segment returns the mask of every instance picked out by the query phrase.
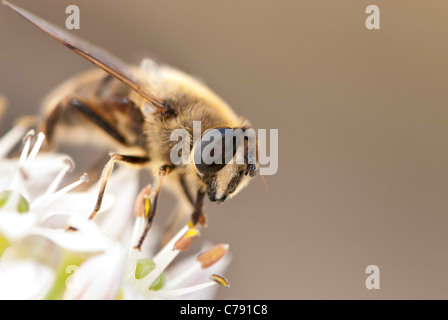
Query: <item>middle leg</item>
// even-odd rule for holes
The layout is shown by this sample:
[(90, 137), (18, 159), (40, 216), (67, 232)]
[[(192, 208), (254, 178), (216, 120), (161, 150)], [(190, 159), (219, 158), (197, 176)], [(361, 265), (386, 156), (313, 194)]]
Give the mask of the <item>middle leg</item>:
[(104, 195), (108, 180), (113, 169), (116, 161), (127, 163), (133, 165), (137, 165), (141, 166), (149, 163), (150, 159), (147, 157), (134, 156), (124, 155), (114, 153), (110, 153), (110, 159), (104, 168), (101, 175), (100, 186), (96, 203), (94, 209), (89, 217), (89, 220), (92, 220), (96, 215), (100, 209)]

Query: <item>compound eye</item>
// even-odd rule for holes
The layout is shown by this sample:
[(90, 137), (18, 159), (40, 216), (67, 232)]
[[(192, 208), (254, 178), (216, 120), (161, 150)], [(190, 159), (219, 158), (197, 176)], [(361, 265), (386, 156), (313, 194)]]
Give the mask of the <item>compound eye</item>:
[(241, 139), (239, 135), (233, 130), (229, 128), (218, 128), (207, 130), (195, 144), (193, 154), (193, 162), (197, 171), (202, 175), (216, 173), (232, 160), (236, 152)]

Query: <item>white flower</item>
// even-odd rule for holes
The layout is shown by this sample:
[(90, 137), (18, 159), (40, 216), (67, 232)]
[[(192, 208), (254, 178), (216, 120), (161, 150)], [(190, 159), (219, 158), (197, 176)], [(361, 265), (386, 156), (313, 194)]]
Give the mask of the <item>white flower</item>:
[[(57, 154), (36, 157), (45, 137), (43, 134), (39, 134), (33, 148), (29, 151), (34, 135), (33, 131), (29, 131), (24, 140), (24, 146), (18, 161), (0, 158), (0, 171), (2, 179), (0, 183), (0, 236), (9, 242), (17, 241), (32, 233), (35, 228), (57, 211), (53, 210), (52, 205), (62, 198), (65, 194), (79, 185), (88, 181), (87, 175), (83, 175), (79, 180), (66, 187), (56, 191), (65, 174), (73, 168), (72, 160), (66, 156)], [(4, 144), (10, 147), (14, 146), (18, 141), (13, 139), (21, 132), (20, 125), (12, 129), (0, 142), (0, 149), (4, 150), (3, 157), (7, 154), (6, 148), (2, 148)], [(47, 187), (37, 183), (33, 184), (29, 181), (34, 181), (36, 176), (48, 183)], [(77, 199), (71, 199), (75, 201), (82, 201), (83, 195), (78, 195)], [(35, 196), (41, 189), (45, 190), (39, 196)], [(66, 207), (71, 207), (72, 203), (65, 203)]]
[[(133, 235), (127, 249), (126, 247), (117, 243), (104, 253), (89, 259), (76, 270), (64, 295), (64, 299), (113, 299), (119, 295), (124, 299), (178, 299), (183, 296), (206, 299), (212, 297), (215, 291), (205, 291), (205, 289), (214, 287), (218, 284), (229, 287), (227, 280), (217, 274), (222, 273), (230, 261), (230, 257), (225, 255), (229, 246), (224, 244), (214, 246), (196, 257), (190, 257), (176, 264), (168, 272), (166, 269), (181, 251), (188, 249), (189, 244), (200, 234), (196, 229), (185, 226), (157, 253), (153, 254), (152, 246), (159, 234), (153, 229), (141, 251), (134, 248), (137, 243), (145, 222), (144, 217), (137, 217), (135, 221)], [(192, 295), (201, 291), (210, 295)], [(153, 258), (144, 258), (148, 256)]]
[(56, 268), (60, 257), (61, 251), (56, 245), (44, 238), (36, 236), (30, 236), (12, 244), (1, 258), (0, 269), (0, 300), (11, 299), (22, 299), (26, 300), (33, 299), (44, 299), (52, 287), (56, 277)]
[[(38, 154), (45, 137), (41, 132), (32, 147), (34, 132), (29, 130), (23, 141), (23, 149), (18, 160), (7, 159), (6, 156), (19, 141), (26, 131), (28, 122), (21, 122), (0, 139), (0, 293), (0, 297), (14, 299), (21, 297), (22, 299), (45, 298), (54, 284), (63, 252), (80, 252), (84, 254), (92, 254), (105, 251), (113, 245), (114, 241), (99, 231), (96, 224), (88, 222), (86, 218), (96, 198), (96, 190), (82, 193), (69, 192), (88, 180), (85, 174), (77, 181), (59, 190), (58, 187), (64, 177), (73, 167), (72, 159), (64, 155), (51, 153), (42, 155)], [(122, 184), (128, 188), (120, 194), (128, 198), (128, 205), (132, 205), (135, 194), (138, 187), (134, 179), (130, 179), (128, 184)], [(113, 196), (107, 195), (104, 200), (102, 208), (112, 214)], [(67, 226), (77, 226), (82, 225), (82, 232), (66, 232)], [(48, 265), (48, 260), (41, 257), (54, 255), (58, 251), (58, 260)], [(30, 246), (30, 240), (35, 243), (44, 243), (51, 244), (44, 247)], [(115, 228), (109, 227), (103, 228), (113, 234)], [(126, 214), (121, 214), (121, 219), (126, 218)], [(129, 177), (135, 178), (134, 171)], [(116, 181), (116, 175), (111, 179)]]
[[(230, 257), (226, 256), (228, 249), (228, 244), (223, 244), (217, 245), (204, 251), (196, 257), (192, 256), (178, 263), (178, 265), (183, 267), (181, 271), (175, 264), (168, 272), (166, 269), (172, 262), (180, 252), (188, 249), (189, 242), (199, 235), (197, 230), (185, 226), (159, 252), (154, 255), (152, 259), (143, 258), (141, 253), (135, 249), (130, 251), (128, 262), (128, 267), (125, 274), (126, 291), (124, 292), (125, 298), (129, 295), (134, 298), (159, 299), (178, 299), (185, 295), (190, 295), (199, 291), (216, 285), (229, 286), (227, 280), (218, 275), (223, 272), (230, 260)], [(160, 282), (166, 283), (159, 291)], [(144, 268), (148, 268), (149, 272), (143, 272)], [(181, 242), (188, 242), (187, 247)], [(137, 227), (140, 221), (136, 221)], [(200, 272), (206, 269), (206, 272)]]
[[(218, 284), (228, 286), (227, 280), (217, 274), (222, 273), (230, 261), (227, 244), (214, 246), (197, 257), (193, 256), (173, 265), (173, 260), (199, 236), (199, 230), (186, 226), (158, 252), (154, 251), (160, 237), (154, 226), (140, 251), (134, 248), (145, 224), (145, 214), (133, 215), (133, 209), (138, 189), (138, 172), (130, 168), (123, 167), (111, 174), (101, 210), (94, 222), (87, 219), (96, 200), (98, 188), (92, 187), (85, 192), (73, 192), (74, 188), (87, 181), (86, 175), (68, 186), (58, 189), (63, 178), (73, 167), (73, 161), (67, 156), (53, 153), (38, 154), (45, 137), (41, 132), (34, 140), (34, 131), (29, 131), (23, 140), (23, 148), (18, 161), (5, 158), (29, 128), (22, 122), (10, 130), (0, 141), (0, 299), (156, 299), (185, 297), (202, 299), (211, 298)], [(137, 201), (146, 215), (150, 204), (147, 195)], [(66, 231), (69, 226), (76, 231)], [(146, 186), (145, 193), (151, 190)]]
[(124, 268), (125, 254), (118, 244), (112, 247), (104, 253), (95, 256), (85, 261), (75, 272), (71, 277), (70, 282), (64, 294), (64, 299), (97, 299), (108, 300), (115, 299), (121, 284), (121, 280)]

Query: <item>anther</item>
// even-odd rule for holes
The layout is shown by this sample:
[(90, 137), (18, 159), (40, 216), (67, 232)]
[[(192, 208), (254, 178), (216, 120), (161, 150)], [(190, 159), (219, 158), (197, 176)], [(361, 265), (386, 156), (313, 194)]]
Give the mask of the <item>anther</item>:
[(185, 233), (174, 245), (174, 250), (178, 250), (183, 251), (187, 251), (193, 242), (200, 234), (199, 230), (198, 230), (194, 228), (189, 228)]
[(147, 216), (149, 212), (151, 204), (150, 201), (149, 197), (151, 192), (151, 188), (149, 184), (141, 190), (137, 197), (134, 208), (134, 215), (138, 217), (143, 216), (141, 215)]
[(210, 275), (209, 279), (217, 283), (221, 286), (226, 287), (230, 287), (230, 285), (227, 279), (220, 275), (216, 274), (211, 274), (213, 275)]
[(197, 260), (201, 263), (201, 267), (204, 269), (209, 267), (216, 263), (217, 262), (227, 253), (229, 246), (228, 244), (217, 244), (208, 250), (200, 254), (197, 258)]

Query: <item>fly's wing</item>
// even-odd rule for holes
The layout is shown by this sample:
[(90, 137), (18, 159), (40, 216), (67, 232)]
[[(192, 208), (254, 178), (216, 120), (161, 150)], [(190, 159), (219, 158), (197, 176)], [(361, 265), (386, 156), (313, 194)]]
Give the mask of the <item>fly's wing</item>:
[(157, 109), (162, 112), (171, 112), (165, 104), (158, 98), (146, 90), (138, 81), (133, 74), (129, 65), (102, 49), (68, 33), (56, 26), (13, 4), (3, 1), (4, 4), (29, 21), (43, 31), (70, 49), (104, 70), (130, 87), (153, 105)]

